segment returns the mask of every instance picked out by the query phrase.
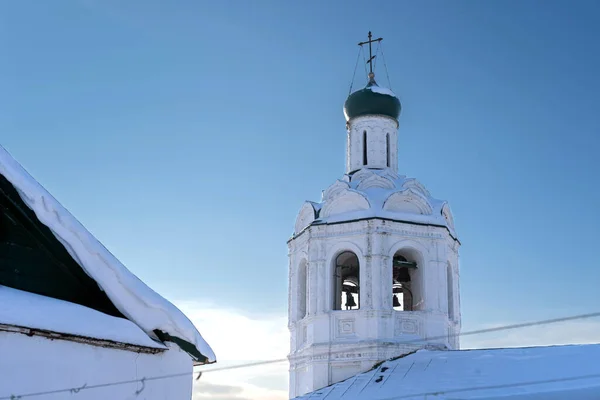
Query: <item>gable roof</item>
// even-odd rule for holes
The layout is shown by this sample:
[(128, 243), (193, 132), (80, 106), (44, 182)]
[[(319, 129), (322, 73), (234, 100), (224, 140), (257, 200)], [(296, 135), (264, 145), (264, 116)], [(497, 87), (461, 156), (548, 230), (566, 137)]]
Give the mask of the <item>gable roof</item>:
[(506, 397), (524, 399), (558, 399), (573, 398), (574, 393), (578, 394), (577, 398), (594, 399), (600, 398), (600, 365), (597, 361), (600, 357), (600, 344), (519, 348), (441, 351), (421, 350), (403, 357), (381, 363), (371, 370), (330, 386), (296, 398), (296, 400), (320, 399), (333, 400), (355, 400), (359, 399), (380, 400), (440, 398), (445, 399), (493, 399)]
[[(133, 274), (113, 255), (72, 215), (37, 182), (25, 170), (4, 148), (0, 145), (0, 175), (11, 184), (19, 198), (17, 199), (5, 190), (1, 192), (18, 210), (19, 202), (27, 206), (28, 210), (21, 210), (25, 220), (33, 227), (37, 241), (45, 244), (44, 248), (50, 257), (55, 261), (51, 268), (69, 279), (72, 287), (80, 286), (88, 290), (87, 298), (61, 299), (85, 305), (114, 316), (126, 318), (134, 323), (152, 339), (175, 342), (196, 361), (203, 363), (217, 361), (214, 353), (190, 320), (171, 303), (156, 293)], [(61, 257), (60, 251), (67, 251), (70, 261), (65, 257)], [(63, 246), (64, 250), (51, 242), (56, 239)], [(61, 298), (63, 291), (53, 291), (60, 294), (54, 297)], [(53, 295), (48, 293), (37, 293), (44, 295)]]

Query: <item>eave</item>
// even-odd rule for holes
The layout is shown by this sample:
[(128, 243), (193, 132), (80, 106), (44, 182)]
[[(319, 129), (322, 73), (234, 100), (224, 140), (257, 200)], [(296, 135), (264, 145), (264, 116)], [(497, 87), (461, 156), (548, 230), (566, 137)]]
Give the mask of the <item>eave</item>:
[(70, 334), (56, 332), (48, 330), (11, 325), (0, 324), (0, 332), (4, 332), (25, 335), (29, 337), (37, 336), (52, 340), (60, 340), (67, 341), (98, 347), (121, 350), (146, 354), (157, 354), (165, 351), (168, 348), (155, 348), (119, 342), (110, 340), (106, 340)]
[(312, 226), (333, 225), (364, 221), (374, 220), (378, 220), (382, 221), (403, 223), (408, 225), (425, 226), (443, 228), (447, 231), (449, 236), (457, 243), (461, 246), (461, 243), (457, 237), (452, 234), (451, 230), (447, 226), (439, 224), (423, 223), (417, 222), (398, 219), (394, 219), (382, 217), (367, 217), (363, 218), (350, 219), (341, 221), (329, 222), (325, 222), (317, 220), (313, 222), (298, 233), (292, 236), (286, 243), (289, 244), (293, 240), (299, 237)]

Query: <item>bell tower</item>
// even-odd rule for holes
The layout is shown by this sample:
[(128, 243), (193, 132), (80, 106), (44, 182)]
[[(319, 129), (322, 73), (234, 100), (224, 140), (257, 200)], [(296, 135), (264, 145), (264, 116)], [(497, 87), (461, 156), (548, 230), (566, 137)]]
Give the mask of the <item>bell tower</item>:
[(458, 335), (461, 325), (460, 311), (458, 250), (460, 243), (455, 232), (452, 214), (446, 202), (433, 198), (424, 186), (416, 180), (399, 174), (397, 156), (400, 101), (391, 90), (377, 85), (371, 63), (374, 57), (370, 46), (383, 39), (373, 39), (369, 31), (369, 40), (358, 45), (369, 45), (369, 72), (367, 86), (350, 94), (344, 105), (347, 133), (346, 173), (324, 191), (320, 202), (305, 202), (299, 211), (292, 236), (288, 242), (289, 270), (288, 326), (290, 331), (290, 399), (314, 391), (370, 369), (378, 362), (422, 348), (459, 349)]

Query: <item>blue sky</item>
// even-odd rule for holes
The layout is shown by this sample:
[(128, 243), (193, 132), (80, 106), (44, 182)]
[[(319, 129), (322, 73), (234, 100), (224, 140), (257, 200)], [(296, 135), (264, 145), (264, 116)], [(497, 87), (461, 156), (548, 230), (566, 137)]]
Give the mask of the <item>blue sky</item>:
[[(369, 30), (382, 37), (392, 87), (404, 104), (400, 122), (400, 172), (419, 179), (435, 196), (450, 201), (461, 242), (461, 283), (463, 327), (467, 329), (498, 321), (531, 320), (596, 310), (598, 269), (600, 140), (598, 117), (600, 84), (599, 5), (592, 1), (419, 1), (343, 1), (320, 2), (240, 1), (60, 0), (50, 2), (24, 1), (0, 3), (0, 143), (139, 277), (169, 299), (200, 299), (225, 307), (237, 307), (246, 312), (282, 314), (287, 311), (287, 246), (297, 212), (305, 199), (319, 200), (321, 191), (344, 173), (345, 127), (342, 107), (349, 90), (359, 42)], [(366, 82), (359, 65), (354, 88)], [(377, 70), (381, 85), (387, 84), (380, 62)]]

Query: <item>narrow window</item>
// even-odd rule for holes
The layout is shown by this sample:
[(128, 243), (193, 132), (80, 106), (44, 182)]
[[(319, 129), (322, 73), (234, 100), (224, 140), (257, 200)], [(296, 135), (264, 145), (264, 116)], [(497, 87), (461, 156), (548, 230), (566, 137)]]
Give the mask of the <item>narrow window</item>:
[(397, 253), (393, 258), (393, 274), (392, 291), (393, 309), (399, 311), (413, 311), (413, 296), (411, 288), (411, 279), (412, 271), (416, 269), (416, 263), (407, 261), (405, 257)]
[(367, 133), (365, 130), (363, 133), (363, 165), (367, 165), (368, 160), (367, 159)]
[(307, 263), (304, 259), (299, 266), (298, 271), (298, 291), (297, 295), (298, 307), (298, 311), (297, 320), (301, 320), (306, 316), (307, 306), (307, 286)]
[(386, 135), (386, 146), (387, 164), (388, 169), (390, 166), (390, 137), (389, 133), (387, 134)]
[(360, 299), (359, 261), (357, 256), (352, 252), (347, 251), (340, 254), (335, 261), (334, 284), (334, 310), (355, 310), (359, 309)]
[(454, 299), (453, 280), (452, 268), (449, 264), (447, 267), (447, 282), (448, 290), (447, 288), (448, 298), (448, 316), (449, 320), (453, 321), (454, 319)]

